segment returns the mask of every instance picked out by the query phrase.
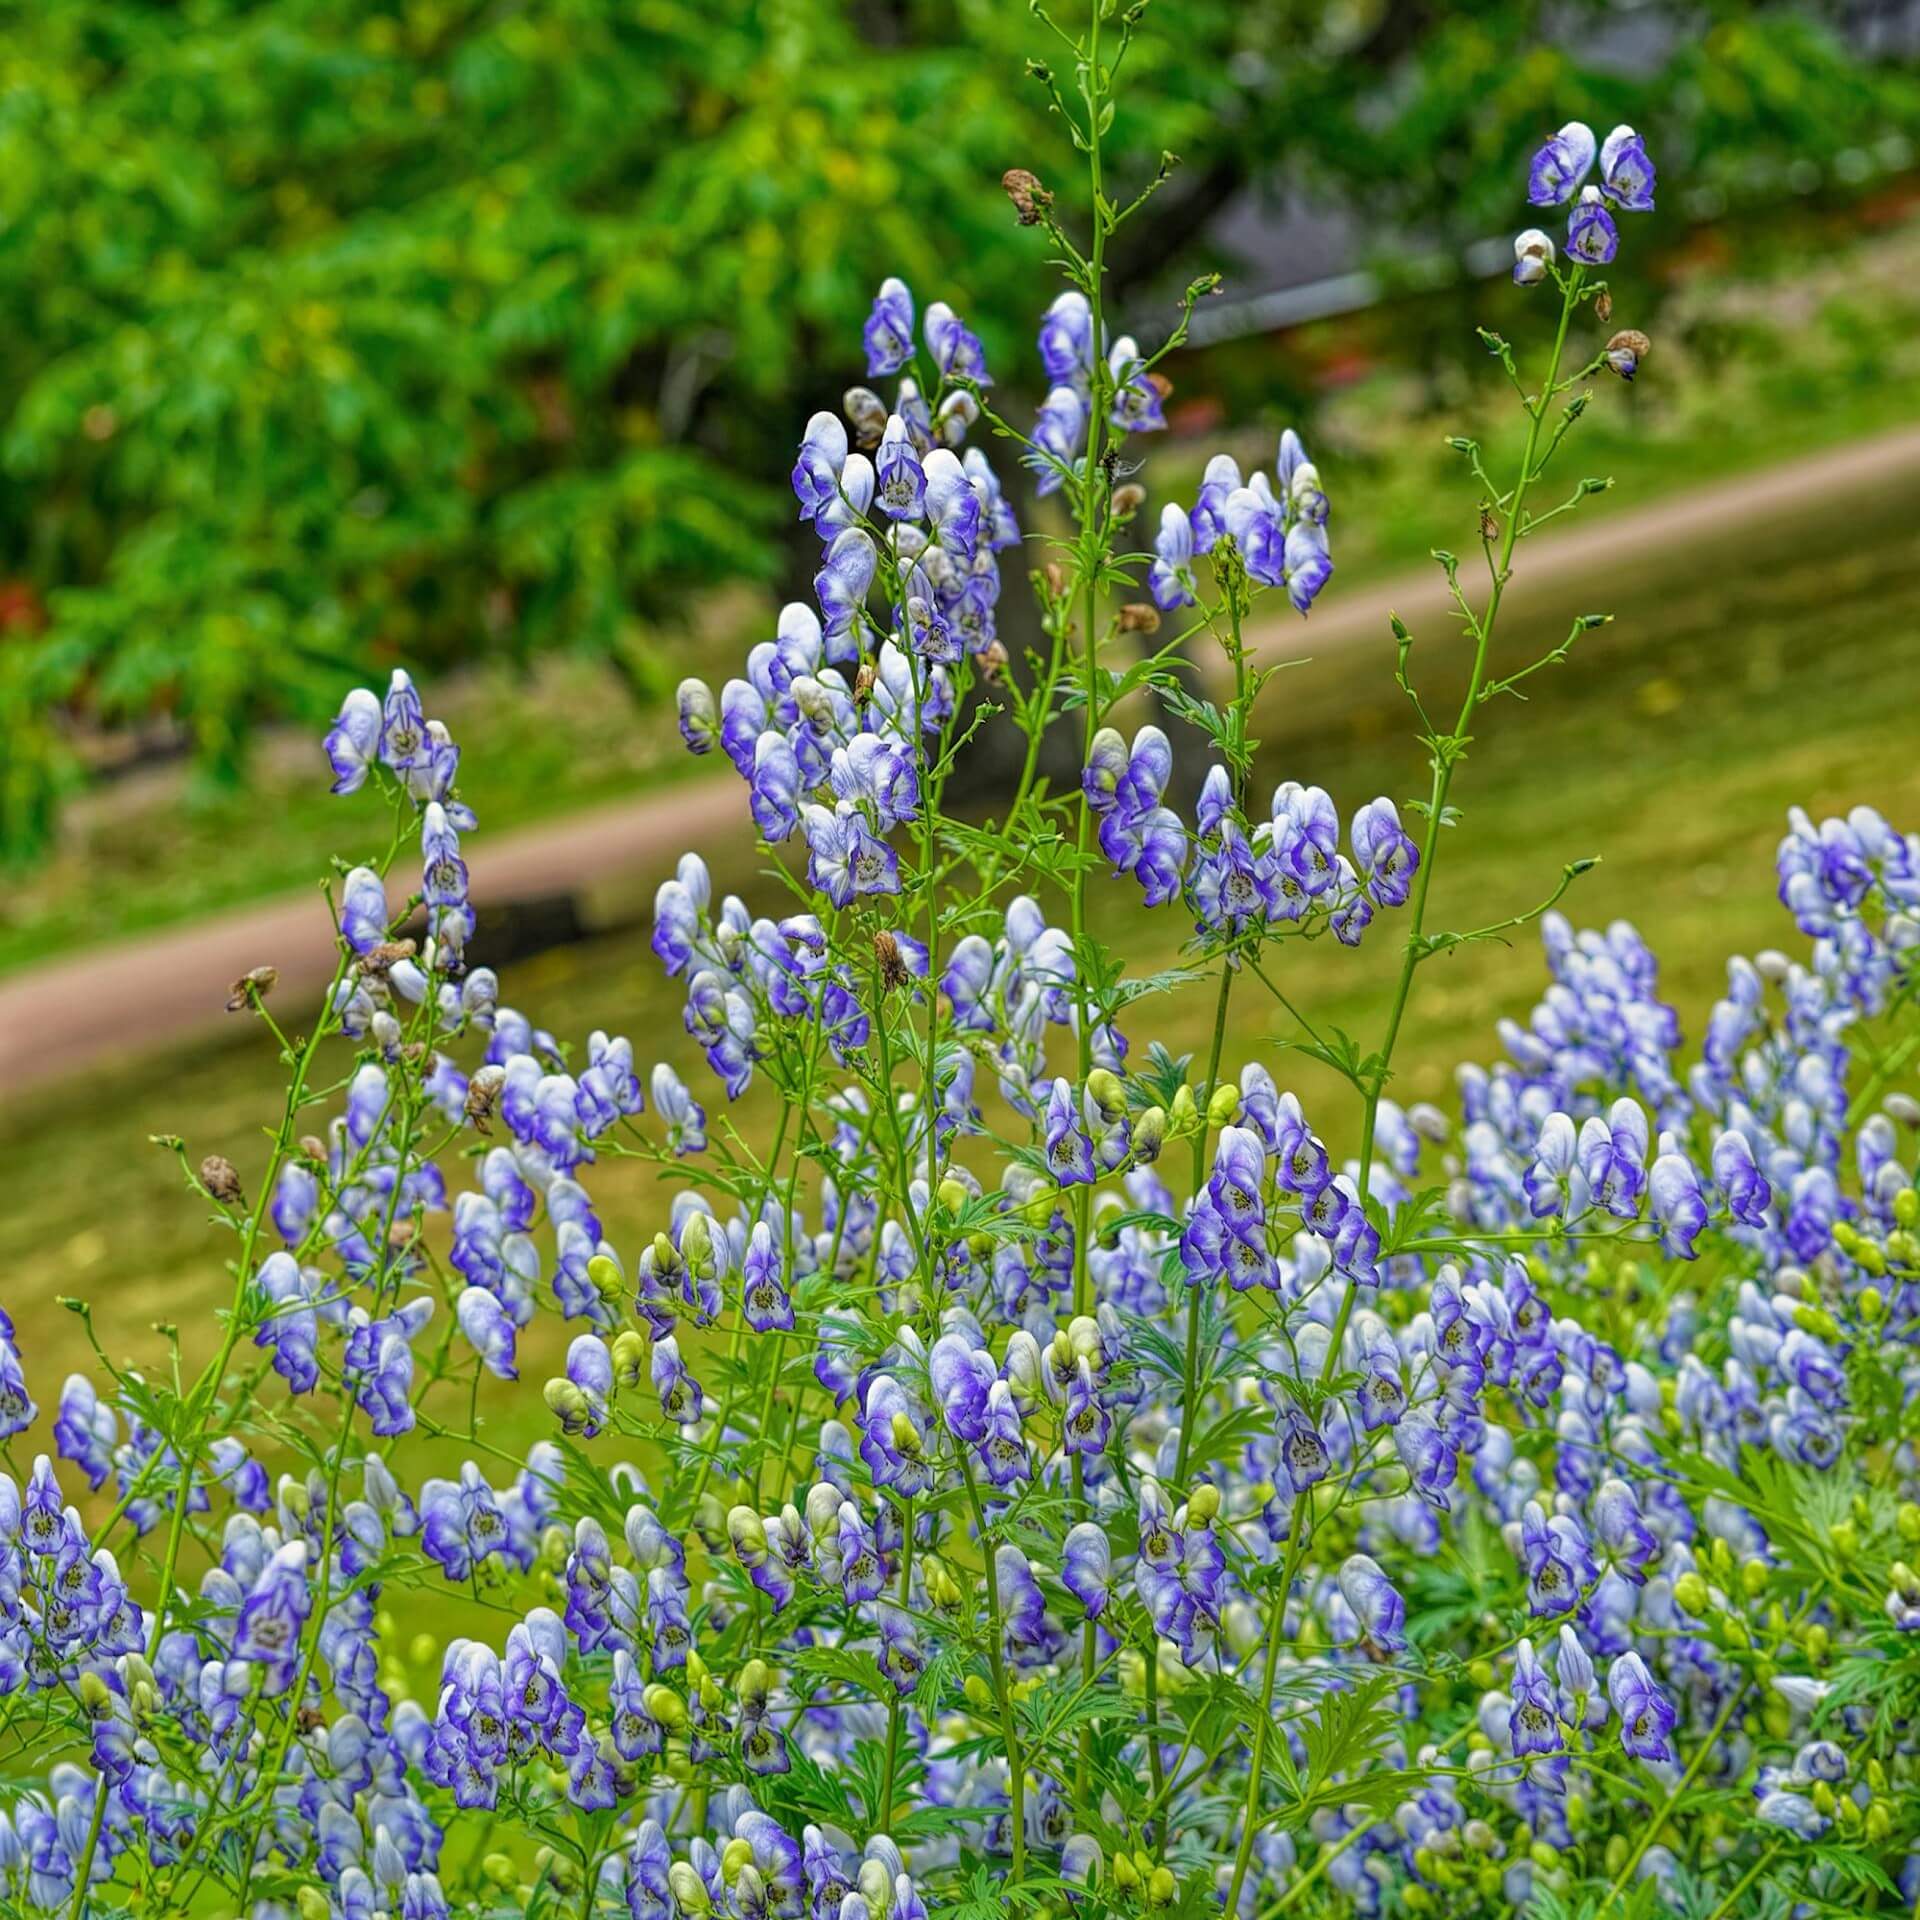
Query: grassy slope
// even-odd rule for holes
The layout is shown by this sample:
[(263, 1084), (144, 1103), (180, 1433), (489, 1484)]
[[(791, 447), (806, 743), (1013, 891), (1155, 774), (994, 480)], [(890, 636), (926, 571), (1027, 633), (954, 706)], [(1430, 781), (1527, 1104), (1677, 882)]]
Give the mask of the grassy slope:
[[(1869, 798), (1906, 825), (1920, 821), (1920, 732), (1910, 691), (1920, 683), (1920, 555), (1899, 502), (1877, 515), (1690, 555), (1626, 584), (1613, 625), (1569, 664), (1537, 677), (1535, 700), (1492, 712), (1455, 789), (1465, 811), (1435, 883), (1434, 925), (1458, 927), (1496, 918), (1543, 898), (1567, 858), (1605, 855), (1567, 904), (1582, 925), (1630, 915), (1666, 959), (1665, 985), (1693, 1035), (1719, 987), (1726, 953), (1797, 942), (1772, 894), (1771, 855), (1789, 802), (1829, 811)], [(158, 1358), (153, 1321), (178, 1323), (192, 1354), (206, 1351), (213, 1312), (230, 1294), (226, 1252), (148, 1135), (181, 1131), (194, 1155), (221, 1150), (249, 1176), (262, 1160), (261, 1126), (277, 1112), (275, 1067), (256, 1029), (215, 1048), (160, 1056), (31, 1097), (0, 1118), (0, 1267), (35, 1389), (49, 1407), (65, 1372), (86, 1362), (79, 1323), (53, 1305), (59, 1293), (91, 1297), (113, 1353)], [(1383, 652), (1300, 666), (1281, 677), (1262, 725), (1264, 775), (1319, 781), (1348, 809), (1374, 791), (1404, 797), (1425, 786)], [(506, 997), (569, 1039), (599, 1024), (633, 1034), (643, 1062), (663, 1053), (679, 1062), (718, 1120), (721, 1104), (679, 1029), (679, 1002), (637, 932), (547, 954), (510, 972)], [(1402, 1048), (1402, 1096), (1444, 1098), (1455, 1061), (1492, 1058), (1494, 1019), (1527, 1012), (1543, 977), (1531, 935), (1512, 947), (1487, 943), (1432, 963), (1421, 978)], [(1279, 966), (1295, 1000), (1371, 1041), (1396, 962), (1390, 922), (1356, 955), (1326, 945), (1288, 949)], [(1352, 1145), (1351, 1104), (1315, 1069), (1272, 1053), (1273, 1022), (1256, 988), (1238, 999), (1230, 1060), (1264, 1057), (1337, 1143)], [(666, 1197), (649, 1175), (622, 1168), (593, 1180), (612, 1238), (628, 1255), (664, 1216)], [(1123, 882), (1100, 892), (1103, 936), (1137, 954), (1137, 971), (1165, 962), (1182, 929), (1167, 913), (1143, 923)], [(1134, 1032), (1197, 1049), (1210, 1008), (1193, 992), (1141, 1006)], [(543, 1424), (535, 1391), (488, 1385), (499, 1433), (526, 1436)], [(714, 854), (717, 878), (766, 905), (744, 843)], [(1565, 631), (1557, 606), (1549, 629), (1503, 635), (1500, 663), (1515, 666)], [(1449, 684), (1460, 663), (1436, 649), (1425, 670), (1430, 687)], [(554, 1347), (523, 1354), (523, 1374), (538, 1382), (558, 1356)], [(751, 1133), (765, 1110), (754, 1100), (737, 1118)]]

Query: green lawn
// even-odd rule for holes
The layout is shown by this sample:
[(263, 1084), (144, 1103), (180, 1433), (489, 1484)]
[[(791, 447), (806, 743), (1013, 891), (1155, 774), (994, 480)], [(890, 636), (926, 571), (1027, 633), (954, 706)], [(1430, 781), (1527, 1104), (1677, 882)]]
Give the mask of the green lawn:
[[(1665, 960), (1664, 984), (1692, 1035), (1719, 989), (1727, 953), (1799, 942), (1773, 897), (1771, 857), (1788, 803), (1829, 811), (1870, 799), (1901, 823), (1920, 823), (1920, 550), (1901, 502), (1829, 526), (1815, 514), (1807, 540), (1765, 528), (1715, 551), (1684, 554), (1622, 583), (1615, 625), (1589, 637), (1575, 661), (1537, 677), (1535, 699), (1492, 709), (1454, 789), (1464, 813), (1436, 879), (1433, 925), (1458, 928), (1490, 921), (1543, 898), (1568, 858), (1603, 855), (1567, 904), (1582, 925), (1631, 916)], [(222, 1151), (249, 1177), (263, 1159), (262, 1126), (277, 1114), (275, 1069), (260, 1035), (234, 1024), (234, 1038), (143, 1060), (17, 1100), (0, 1124), (0, 1267), (34, 1387), (49, 1407), (65, 1372), (86, 1362), (79, 1323), (53, 1305), (60, 1293), (92, 1298), (111, 1353), (157, 1358), (153, 1321), (176, 1322), (194, 1354), (206, 1350), (211, 1310), (230, 1293), (226, 1252), (149, 1134), (182, 1132), (193, 1154)], [(1263, 721), (1263, 776), (1326, 784), (1345, 811), (1377, 791), (1404, 799), (1425, 785), (1383, 649), (1301, 666), (1280, 677)], [(717, 1118), (722, 1104), (679, 1028), (680, 1003), (635, 929), (547, 954), (508, 971), (505, 997), (575, 1042), (596, 1024), (631, 1033), (642, 1058), (675, 1058)], [(1527, 1012), (1543, 975), (1530, 934), (1511, 947), (1485, 943), (1431, 963), (1421, 976), (1403, 1041), (1401, 1096), (1445, 1099), (1454, 1063), (1495, 1057), (1494, 1020)], [(1390, 918), (1357, 955), (1325, 943), (1285, 950), (1284, 984), (1298, 1003), (1368, 1039), (1397, 961)], [(1231, 1059), (1264, 1058), (1337, 1143), (1352, 1145), (1350, 1098), (1312, 1066), (1276, 1055), (1265, 996), (1241, 990)], [(622, 1168), (593, 1179), (612, 1237), (628, 1256), (663, 1217), (667, 1196), (652, 1177)], [(1132, 944), (1142, 968), (1164, 962), (1182, 927), (1169, 912), (1143, 922), (1128, 882), (1100, 891), (1102, 937)], [(1194, 992), (1141, 1004), (1134, 1034), (1198, 1048), (1210, 1007)], [(743, 840), (712, 850), (717, 878), (764, 908), (771, 896)], [(1519, 623), (1501, 639), (1500, 665), (1516, 666), (1565, 630), (1560, 610), (1536, 632)], [(537, 1390), (489, 1387), (491, 1405), (516, 1432), (540, 1425)], [(1461, 663), (1434, 647), (1427, 684), (1450, 685)], [(523, 1371), (536, 1382), (556, 1356), (529, 1342)]]

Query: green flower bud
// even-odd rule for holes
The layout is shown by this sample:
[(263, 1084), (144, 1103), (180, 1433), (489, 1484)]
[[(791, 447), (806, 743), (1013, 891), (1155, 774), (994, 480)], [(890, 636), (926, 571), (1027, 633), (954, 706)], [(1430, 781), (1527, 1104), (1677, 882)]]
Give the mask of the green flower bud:
[(685, 1912), (703, 1916), (711, 1910), (711, 1901), (704, 1883), (692, 1865), (684, 1861), (674, 1861), (669, 1868), (668, 1875), (670, 1891), (678, 1907)]
[(646, 1374), (648, 1357), (647, 1344), (644, 1335), (629, 1327), (616, 1334), (610, 1344), (610, 1356), (616, 1383), (623, 1387), (635, 1387)]

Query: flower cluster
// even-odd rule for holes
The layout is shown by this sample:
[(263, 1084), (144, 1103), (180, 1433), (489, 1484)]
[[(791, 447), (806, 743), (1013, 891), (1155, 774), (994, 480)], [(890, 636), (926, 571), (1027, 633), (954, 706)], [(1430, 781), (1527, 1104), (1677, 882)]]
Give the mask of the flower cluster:
[[(1567, 234), (1568, 258), (1584, 266), (1605, 266), (1615, 259), (1620, 239), (1614, 212), (1652, 212), (1657, 174), (1641, 137), (1629, 125), (1616, 126), (1601, 143), (1586, 123), (1568, 122), (1536, 152), (1529, 171), (1529, 201), (1538, 208), (1572, 205)], [(1554, 264), (1556, 250), (1550, 237), (1535, 227), (1515, 238), (1515, 284), (1529, 287), (1546, 279)], [(1599, 185), (1586, 184), (1598, 159), (1601, 177)], [(1616, 369), (1630, 379), (1633, 368)]]
[[(1326, 573), (1325, 496), (1290, 435), (1272, 484), (1213, 463), (1199, 506), (1167, 509), (1155, 559), (1125, 554), (1107, 450), (1164, 414), (1159, 358), (1105, 335), (1091, 268), (1042, 322), (1047, 399), (1031, 435), (992, 417), (980, 341), (890, 279), (865, 328), (870, 389), (808, 426), (794, 489), (824, 548), (814, 605), (790, 605), (722, 695), (682, 688), (682, 731), (735, 764), (787, 913), (758, 917), (689, 853), (655, 897), (653, 951), (686, 993), (687, 1073), (602, 1030), (573, 1045), (534, 1025), (474, 960), (457, 750), (406, 680), (349, 695), (326, 744), (338, 792), (375, 789), (394, 813), (386, 853), (340, 871), (337, 960), (260, 1178), (210, 1160), (194, 1179), (234, 1246), (235, 1293), (209, 1360), (66, 1382), (46, 1455), (0, 1483), (0, 1687), (19, 1746), (0, 1821), (0, 1904), (18, 1913), (240, 1912), (265, 1920), (573, 1913), (592, 1920), (917, 1920), (1059, 1901), (1086, 1915), (1607, 1911), (1619, 1901), (1725, 1915), (1770, 1871), (1830, 1907), (1863, 1883), (1920, 1894), (1920, 1473), (1909, 1411), (1920, 1379), (1920, 1203), (1910, 1136), (1920, 970), (1920, 840), (1871, 812), (1789, 823), (1778, 883), (1809, 952), (1736, 958), (1693, 1055), (1640, 935), (1535, 911), (1550, 983), (1493, 1066), (1461, 1068), (1454, 1112), (1386, 1097), (1418, 968), (1466, 938), (1428, 925), (1426, 890), (1481, 671), (1451, 732), (1431, 724), (1422, 848), (1383, 798), (1341, 821), (1324, 791), (1288, 781), (1250, 822), (1245, 615), (1269, 585), (1304, 610)], [(1144, 566), (1155, 598), (1226, 623), (1237, 685), (1191, 830), (1167, 804), (1172, 742), (1117, 708), (1169, 680), (1103, 669), (1102, 587)], [(1044, 588), (1051, 653), (1015, 695), (992, 636), (998, 553), (1020, 537), (985, 460), (954, 451), (987, 418), (1074, 512), (1073, 580)], [(1195, 917), (1192, 980), (1216, 996), (1205, 1061), (1128, 1042), (1143, 996), (1086, 927), (1103, 863)], [(1351, 945), (1380, 908), (1409, 914), (1386, 1036), (1372, 1055), (1298, 1014), (1267, 975), (1266, 938), (1321, 926)], [(997, 684), (1030, 751), (994, 833), (941, 806), (974, 694)], [(1309, 1114), (1246, 1029), (1258, 983), (1354, 1103)], [(35, 1426), (22, 1337), (0, 1316), (0, 1430)], [(1561, 369), (1554, 349), (1501, 536), (1509, 565)], [(1036, 772), (1048, 726), (1080, 727), (1083, 782), (1056, 795)], [(642, 1168), (661, 1184), (647, 1234), (608, 1231), (617, 1181)], [(1535, 191), (1568, 198), (1594, 154), (1569, 128), (1536, 169)], [(1651, 194), (1643, 151), (1616, 135), (1601, 163), (1619, 205)], [(1107, 70), (1095, 46), (1083, 69), (1095, 143)], [(762, 1083), (778, 1113), (706, 1114)], [(1460, 601), (1485, 657), (1497, 608)], [(1567, 277), (1562, 336), (1592, 290)]]

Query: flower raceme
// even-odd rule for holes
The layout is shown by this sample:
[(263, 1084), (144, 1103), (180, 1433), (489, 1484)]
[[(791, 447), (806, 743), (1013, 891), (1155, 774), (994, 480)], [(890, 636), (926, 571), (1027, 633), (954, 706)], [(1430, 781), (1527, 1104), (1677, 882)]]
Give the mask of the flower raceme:
[[(1307, 613), (1330, 569), (1322, 478), (1289, 432), (1268, 478), (1219, 455), (1136, 556), (1105, 455), (1166, 421), (1162, 355), (1108, 332), (1091, 270), (1046, 310), (1031, 432), (996, 415), (982, 342), (951, 309), (887, 280), (863, 331), (868, 380), (806, 425), (792, 480), (820, 567), (719, 693), (690, 681), (677, 704), (688, 749), (728, 759), (770, 862), (764, 914), (686, 855), (655, 895), (652, 951), (685, 995), (686, 1057), (651, 1062), (616, 1030), (571, 1043), (535, 1025), (478, 960), (457, 749), (407, 678), (349, 694), (324, 744), (335, 791), (389, 804), (388, 852), (342, 869), (332, 897), (339, 955), (262, 1178), (197, 1182), (236, 1245), (236, 1300), (197, 1386), (182, 1366), (67, 1381), (31, 1469), (0, 1477), (0, 1686), (21, 1745), (0, 1820), (0, 1903), (19, 1913), (227, 1912), (315, 1920), (570, 1911), (590, 1920), (907, 1920), (1060, 1897), (1085, 1914), (1513, 1911), (1539, 1896), (1729, 1912), (1771, 1864), (1826, 1900), (1864, 1876), (1913, 1894), (1914, 1740), (1896, 1705), (1920, 1677), (1920, 1504), (1909, 1432), (1920, 1283), (1908, 1070), (1920, 940), (1920, 841), (1871, 812), (1788, 823), (1777, 880), (1807, 952), (1738, 958), (1691, 1054), (1640, 935), (1536, 912), (1549, 982), (1492, 1067), (1462, 1066), (1454, 1112), (1387, 1097), (1394, 1032), (1371, 1060), (1304, 1022), (1295, 1040), (1359, 1095), (1359, 1114), (1307, 1110), (1229, 1000), (1281, 970), (1282, 943), (1404, 915), (1395, 1032), (1419, 963), (1448, 944), (1423, 917), (1449, 786), (1415, 809), (1286, 780), (1252, 803), (1248, 615), (1270, 589)], [(1236, 678), (1190, 818), (1172, 807), (1174, 740), (1103, 679), (1103, 590), (1137, 572), (1158, 609), (1223, 637)], [(1181, 974), (1217, 995), (1211, 1060), (1173, 1056), (1085, 911), (1107, 868), (1194, 923)], [(1652, 204), (1652, 168), (1635, 136), (1565, 128), (1534, 163), (1535, 203), (1580, 199), (1564, 276), (1544, 235), (1523, 236), (1520, 277), (1582, 305), (1597, 219)], [(994, 629), (1015, 510), (970, 433), (985, 422), (1080, 530), (1042, 590), (1053, 653), (1017, 691)], [(1030, 769), (991, 832), (942, 806), (949, 766), (996, 698), (1027, 737)], [(0, 1427), (34, 1428), (26, 1336), (0, 1315)], [(1054, 794), (1032, 769), (1058, 716), (1082, 728), (1079, 784)], [(601, 1217), (641, 1167), (659, 1198), (645, 1234)], [(1055, 197), (1026, 181), (1022, 218), (1052, 222)], [(1105, 62), (1085, 62), (1096, 145)]]

